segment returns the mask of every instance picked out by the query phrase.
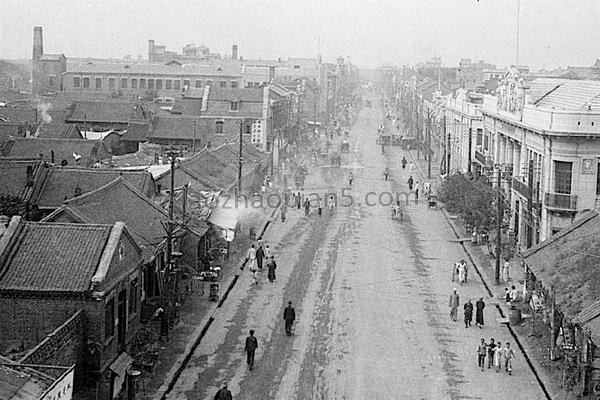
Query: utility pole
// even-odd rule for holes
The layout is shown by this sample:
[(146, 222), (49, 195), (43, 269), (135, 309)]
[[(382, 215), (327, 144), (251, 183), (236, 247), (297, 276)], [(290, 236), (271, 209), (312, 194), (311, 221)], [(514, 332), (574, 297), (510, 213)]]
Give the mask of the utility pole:
[(192, 151), (195, 155), (196, 147), (196, 126), (197, 120), (193, 119), (195, 120), (192, 120), (193, 128), (193, 138), (192, 147)]
[(472, 171), (472, 130), (471, 121), (469, 126), (468, 133), (468, 154), (467, 158), (468, 160), (467, 171), (470, 175)]
[(419, 104), (418, 103), (416, 109), (417, 113), (417, 161), (419, 158), (419, 147), (421, 147), (421, 137), (420, 133), (421, 129), (421, 124), (419, 124), (419, 117), (423, 112), (423, 106), (422, 108), (423, 103)]
[(447, 132), (446, 124), (446, 120), (445, 109), (443, 109), (443, 136), (446, 141), (446, 175), (449, 176), (450, 170), (450, 164), (451, 158), (450, 160), (451, 144), (451, 135), (449, 131)]
[(237, 194), (238, 198), (241, 194), (242, 182), (242, 166), (243, 162), (242, 149), (243, 143), (242, 138), (244, 121), (243, 118), (240, 122), (239, 139), (239, 143), (238, 164), (238, 177)]
[(431, 147), (431, 110), (428, 110), (427, 123), (426, 129), (427, 129), (426, 133), (427, 139), (427, 150), (428, 170), (428, 178), (431, 178), (431, 161), (432, 156)]
[(500, 280), (500, 274), (501, 252), (501, 229), (503, 217), (503, 204), (501, 184), (502, 174), (502, 167), (499, 163), (497, 174), (497, 217), (496, 248), (496, 252), (495, 275), (495, 284), (499, 286)]
[(174, 219), (174, 210), (175, 180), (175, 172), (176, 158), (180, 153), (176, 150), (175, 150), (173, 146), (170, 146), (166, 153), (170, 160), (170, 188), (169, 195), (168, 218), (169, 218), (167, 228), (167, 265), (171, 268), (173, 248), (172, 247), (173, 234), (175, 222)]
[(534, 224), (533, 215), (533, 185), (534, 169), (533, 160), (529, 160), (528, 167), (528, 196), (527, 213), (526, 222), (527, 220), (526, 229), (527, 229), (526, 242), (527, 248), (530, 248), (532, 246), (533, 230), (533, 222)]

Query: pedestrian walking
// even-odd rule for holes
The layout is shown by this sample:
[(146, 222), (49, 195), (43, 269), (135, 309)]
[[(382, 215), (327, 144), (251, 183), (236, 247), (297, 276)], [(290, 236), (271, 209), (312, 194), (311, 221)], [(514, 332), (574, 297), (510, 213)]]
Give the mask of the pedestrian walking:
[(502, 356), (502, 351), (501, 342), (497, 342), (494, 352), (493, 363), (496, 369), (496, 372), (500, 372), (501, 368)]
[(459, 262), (457, 262), (453, 264), (452, 269), (452, 282), (454, 282), (458, 275), (459, 271)]
[(510, 375), (512, 375), (512, 360), (516, 355), (515, 351), (510, 347), (510, 343), (506, 343), (504, 348), (502, 352), (503, 360), (504, 358), (504, 363), (505, 371)]
[(265, 256), (265, 252), (262, 243), (260, 243), (258, 248), (256, 251), (256, 256), (257, 266), (259, 270), (262, 270), (263, 266), (263, 261)]
[(481, 371), (484, 371), (485, 359), (488, 349), (484, 338), (481, 338), (481, 342), (478, 346), (477, 348), (478, 360), (478, 365), (481, 369)]
[(405, 169), (407, 162), (406, 158), (403, 155), (402, 161), (401, 159), (402, 169)]
[(293, 324), (295, 320), (295, 310), (292, 306), (292, 302), (290, 301), (289, 300), (288, 305), (284, 310), (284, 313), (283, 318), (285, 322), (285, 331), (287, 336), (291, 336), (292, 334), (291, 329)]
[(460, 301), (459, 295), (456, 288), (454, 288), (453, 292), (454, 293), (450, 295), (449, 305), (450, 309), (450, 318), (454, 321), (456, 321), (457, 315), (457, 311)]
[(324, 202), (322, 198), (319, 198), (318, 207), (318, 214), (321, 218), (322, 214), (322, 210), (324, 205)]
[(502, 273), (503, 281), (506, 282), (510, 280), (510, 263), (508, 258), (506, 258), (504, 264), (503, 263)]
[(488, 349), (488, 368), (489, 370), (494, 363), (494, 356), (496, 348), (496, 346), (494, 338), (491, 338), (490, 341), (491, 342), (487, 345)]
[(249, 265), (250, 271), (254, 268), (256, 268), (256, 251), (255, 246), (253, 243), (250, 248), (249, 250), (248, 248), (246, 259)]
[(301, 207), (302, 203), (301, 199), (302, 197), (300, 192), (298, 192), (296, 198), (296, 208), (299, 210)]
[(276, 279), (275, 271), (277, 267), (277, 265), (274, 259), (274, 256), (272, 256), (268, 259), (267, 264), (268, 273), (267, 277), (271, 283)]
[(307, 197), (304, 202), (305, 216), (309, 216), (310, 210), (310, 202)]
[(332, 215), (333, 215), (334, 212), (334, 208), (335, 204), (333, 196), (330, 196), (328, 200), (328, 204), (329, 214)]
[(414, 181), (412, 176), (411, 174), (407, 182), (408, 184), (409, 190), (412, 190), (413, 188), (413, 183)]
[(412, 160), (409, 164), (409, 172), (412, 176), (414, 170), (414, 166), (412, 162)]
[(465, 260), (461, 260), (461, 261), (459, 265), (459, 281), (460, 285), (467, 282), (467, 278), (468, 270), (467, 264)]
[(477, 301), (475, 305), (476, 309), (476, 316), (475, 318), (476, 324), (480, 329), (482, 328), (484, 324), (484, 320), (483, 311), (485, 307), (485, 302), (484, 302), (482, 297), (479, 297), (481, 298)]
[(473, 304), (471, 303), (471, 299), (468, 299), (463, 308), (464, 308), (464, 316), (465, 328), (466, 328), (470, 327), (472, 322), (473, 308)]
[(280, 210), (281, 218), (281, 222), (285, 222), (286, 219), (287, 205), (285, 202), (281, 205)]
[(231, 400), (233, 399), (231, 391), (228, 388), (228, 383), (229, 382), (225, 381), (222, 384), (222, 388), (218, 390), (214, 398), (214, 400)]
[(258, 341), (254, 335), (255, 331), (250, 329), (249, 335), (246, 339), (244, 352), (245, 351), (247, 355), (247, 363), (251, 371), (254, 365), (255, 352), (258, 347)]
[(415, 188), (415, 205), (418, 205), (419, 195), (419, 182), (417, 182)]

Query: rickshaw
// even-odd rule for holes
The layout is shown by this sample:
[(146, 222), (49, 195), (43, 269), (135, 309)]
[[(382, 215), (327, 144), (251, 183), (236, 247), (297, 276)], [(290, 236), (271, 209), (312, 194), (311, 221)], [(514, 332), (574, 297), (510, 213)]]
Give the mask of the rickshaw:
[(412, 137), (402, 137), (401, 140), (401, 147), (405, 149), (415, 148), (416, 140), (416, 138)]
[(400, 146), (402, 143), (402, 139), (404, 138), (400, 135), (392, 135), (391, 138), (391, 145), (396, 146)]
[(392, 140), (392, 135), (381, 133), (378, 137), (376, 143), (380, 145), (390, 145)]
[(350, 151), (350, 147), (349, 142), (345, 139), (343, 139), (341, 145), (341, 153), (349, 153)]
[(437, 196), (432, 194), (431, 193), (428, 197), (428, 202), (427, 200), (428, 208), (435, 208), (437, 205)]
[(340, 167), (341, 165), (341, 156), (339, 153), (335, 152), (334, 152), (331, 157), (331, 162), (332, 166), (336, 167)]

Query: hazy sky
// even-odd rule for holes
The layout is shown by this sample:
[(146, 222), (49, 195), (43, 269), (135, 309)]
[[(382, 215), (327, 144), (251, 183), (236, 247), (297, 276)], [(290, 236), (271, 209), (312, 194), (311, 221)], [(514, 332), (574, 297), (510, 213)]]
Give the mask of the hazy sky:
[[(377, 66), (383, 63), (401, 65), (425, 60), (436, 54), (441, 56), (444, 65), (455, 66), (463, 57), (495, 63), (500, 67), (514, 64), (516, 52), (517, 0), (293, 0), (132, 1), (50, 0), (42, 1), (0, 0), (0, 58), (31, 58), (33, 26), (43, 26), (45, 53), (63, 53), (68, 57), (109, 57), (120, 58), (127, 55), (147, 57), (148, 39), (167, 46), (168, 50), (180, 52), (187, 43), (205, 44), (215, 53), (231, 54), (231, 44), (238, 44), (240, 55), (246, 58), (313, 57), (317, 51), (319, 35), (321, 52), (325, 61), (334, 61), (337, 56), (350, 56), (353, 63), (363, 66)], [(520, 49), (519, 63), (538, 68), (573, 65), (584, 66), (593, 64), (600, 53), (600, 0), (520, 0)]]

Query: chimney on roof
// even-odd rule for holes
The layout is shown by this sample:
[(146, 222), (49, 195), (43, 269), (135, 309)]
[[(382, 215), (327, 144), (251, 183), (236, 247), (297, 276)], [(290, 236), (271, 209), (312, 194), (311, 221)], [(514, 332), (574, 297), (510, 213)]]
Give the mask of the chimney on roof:
[(232, 45), (232, 58), (233, 60), (237, 60), (238, 58), (238, 45), (234, 45), (236, 44)]
[(43, 54), (43, 38), (42, 27), (40, 26), (35, 26), (34, 28), (33, 47), (33, 55), (32, 59), (34, 60), (38, 60)]
[(32, 187), (34, 183), (33, 172), (33, 168), (30, 164), (26, 169), (26, 187)]
[(269, 70), (268, 83), (270, 83), (274, 82), (275, 76), (275, 67), (273, 66), (269, 66)]

